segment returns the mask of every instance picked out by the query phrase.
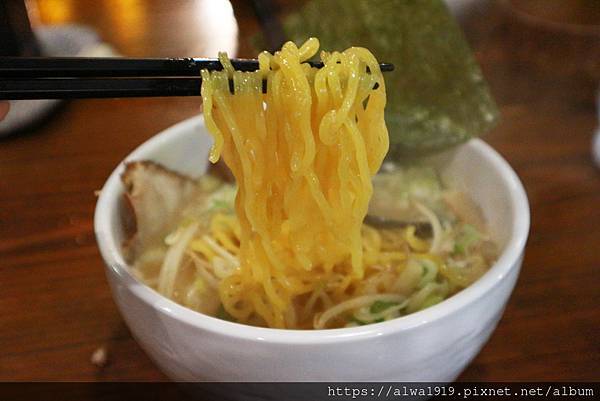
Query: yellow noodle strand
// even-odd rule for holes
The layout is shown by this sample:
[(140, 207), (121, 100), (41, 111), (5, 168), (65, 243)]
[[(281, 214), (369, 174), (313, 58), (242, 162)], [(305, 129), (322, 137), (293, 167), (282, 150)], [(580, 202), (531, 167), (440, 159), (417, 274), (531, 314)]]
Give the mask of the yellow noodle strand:
[[(372, 192), (371, 178), (378, 169), (388, 148), (388, 138), (384, 120), (385, 86), (377, 61), (367, 49), (351, 48), (343, 52), (322, 53), (324, 68), (311, 68), (305, 61), (318, 53), (319, 41), (312, 37), (299, 48), (290, 41), (274, 54), (264, 52), (259, 55), (259, 70), (255, 72), (235, 72), (227, 56), (220, 53), (219, 58), (224, 67), (222, 71), (202, 71), (202, 93), (206, 126), (216, 140), (209, 156), (212, 163), (222, 156), (237, 180), (238, 188), (235, 205), (237, 222), (233, 223), (218, 215), (214, 217), (210, 227), (212, 236), (221, 247), (239, 259), (239, 268), (219, 283), (219, 295), (225, 310), (239, 322), (264, 324), (270, 327), (291, 328), (298, 324), (293, 302), (306, 293), (311, 305), (321, 305), (316, 299), (325, 299), (328, 303), (343, 300), (365, 275), (365, 262), (376, 263), (403, 258), (398, 253), (381, 259), (381, 237), (376, 230), (363, 229), (362, 224)], [(192, 246), (208, 258), (214, 258), (215, 253), (203, 242), (194, 242)], [(326, 292), (322, 283), (334, 283), (334, 288)], [(234, 94), (229, 89), (229, 79), (233, 79)], [(267, 84), (267, 94), (262, 92), (263, 79)]]

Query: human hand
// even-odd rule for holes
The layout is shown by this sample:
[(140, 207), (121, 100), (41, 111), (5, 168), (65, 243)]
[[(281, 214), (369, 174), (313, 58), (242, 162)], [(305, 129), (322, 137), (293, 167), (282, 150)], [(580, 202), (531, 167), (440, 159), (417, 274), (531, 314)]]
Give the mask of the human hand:
[(0, 101), (0, 120), (1, 122), (8, 113), (10, 104), (6, 101)]

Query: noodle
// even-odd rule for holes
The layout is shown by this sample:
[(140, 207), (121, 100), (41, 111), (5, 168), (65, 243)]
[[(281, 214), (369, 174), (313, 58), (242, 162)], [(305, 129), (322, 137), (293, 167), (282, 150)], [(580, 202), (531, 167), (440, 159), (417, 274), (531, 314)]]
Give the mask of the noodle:
[[(259, 56), (260, 68), (257, 72), (235, 72), (226, 56), (220, 55), (223, 71), (202, 71), (202, 92), (206, 125), (216, 140), (209, 158), (213, 163), (222, 156), (239, 184), (235, 207), (240, 228), (239, 267), (219, 285), (220, 298), (226, 311), (241, 323), (257, 317), (270, 327), (291, 327), (293, 300), (300, 295), (314, 292), (322, 282), (328, 282), (334, 273), (344, 276), (336, 292), (340, 294), (365, 277), (365, 256), (369, 262), (377, 259), (378, 237), (369, 233), (374, 247), (365, 246), (361, 230), (372, 191), (371, 177), (377, 172), (388, 149), (388, 138), (384, 120), (385, 86), (377, 60), (366, 49), (352, 48), (340, 53), (322, 54), (324, 67), (318, 70), (303, 62), (317, 53), (319, 44), (313, 37), (299, 48), (290, 41), (273, 55), (264, 52)], [(231, 254), (223, 254), (224, 248), (232, 250), (231, 236), (220, 234), (222, 226), (213, 224), (213, 237), (221, 240), (223, 248), (206, 236), (202, 238), (214, 253), (229, 261)], [(262, 80), (266, 80), (267, 92), (262, 94)], [(233, 80), (233, 94), (228, 85)]]

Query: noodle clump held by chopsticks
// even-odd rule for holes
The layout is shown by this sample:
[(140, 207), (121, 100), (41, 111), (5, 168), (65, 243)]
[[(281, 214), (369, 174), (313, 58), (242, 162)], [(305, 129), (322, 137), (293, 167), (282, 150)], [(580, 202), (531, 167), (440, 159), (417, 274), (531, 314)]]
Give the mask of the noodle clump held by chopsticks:
[[(341, 52), (321, 52), (322, 68), (314, 68), (304, 62), (318, 53), (319, 41), (312, 37), (299, 48), (290, 41), (274, 54), (263, 52), (259, 57), (260, 70), (253, 72), (235, 71), (226, 55), (220, 54), (223, 71), (202, 71), (202, 94), (206, 126), (215, 139), (209, 160), (216, 162), (221, 156), (234, 174), (238, 187), (235, 206), (237, 222), (212, 222), (215, 234), (229, 239), (229, 250), (238, 258), (239, 266), (218, 283), (218, 291), (224, 310), (239, 322), (278, 328), (297, 327), (298, 311), (308, 308), (318, 300), (325, 305), (332, 298), (345, 298), (343, 294), (361, 281), (365, 275), (366, 259), (377, 260), (379, 235), (373, 229), (371, 234), (363, 232), (363, 222), (373, 190), (371, 180), (379, 168), (388, 149), (388, 134), (384, 120), (385, 85), (377, 60), (367, 49), (354, 47)], [(301, 309), (296, 304), (303, 299)], [(262, 92), (266, 80), (266, 93)]]

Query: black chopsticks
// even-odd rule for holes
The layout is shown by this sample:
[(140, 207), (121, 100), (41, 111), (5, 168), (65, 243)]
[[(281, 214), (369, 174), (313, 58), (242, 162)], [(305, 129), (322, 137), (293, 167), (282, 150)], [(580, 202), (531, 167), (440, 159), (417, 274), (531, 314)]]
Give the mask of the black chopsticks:
[[(222, 64), (216, 59), (184, 58), (154, 59), (103, 58), (36, 58), (2, 57), (0, 61), (0, 100), (94, 98), (127, 97), (184, 96), (199, 96), (201, 83), (200, 74), (201, 69), (222, 70)], [(258, 60), (248, 59), (231, 59), (234, 69), (241, 71), (254, 71), (258, 69)], [(393, 71), (393, 64), (380, 64), (381, 71)], [(319, 62), (309, 62), (313, 67), (320, 68), (323, 64)]]
[(154, 97), (177, 96), (199, 96), (201, 87), (201, 79), (197, 78), (94, 78), (62, 78), (4, 79), (0, 78), (0, 100), (49, 99), (115, 98), (126, 97)]

